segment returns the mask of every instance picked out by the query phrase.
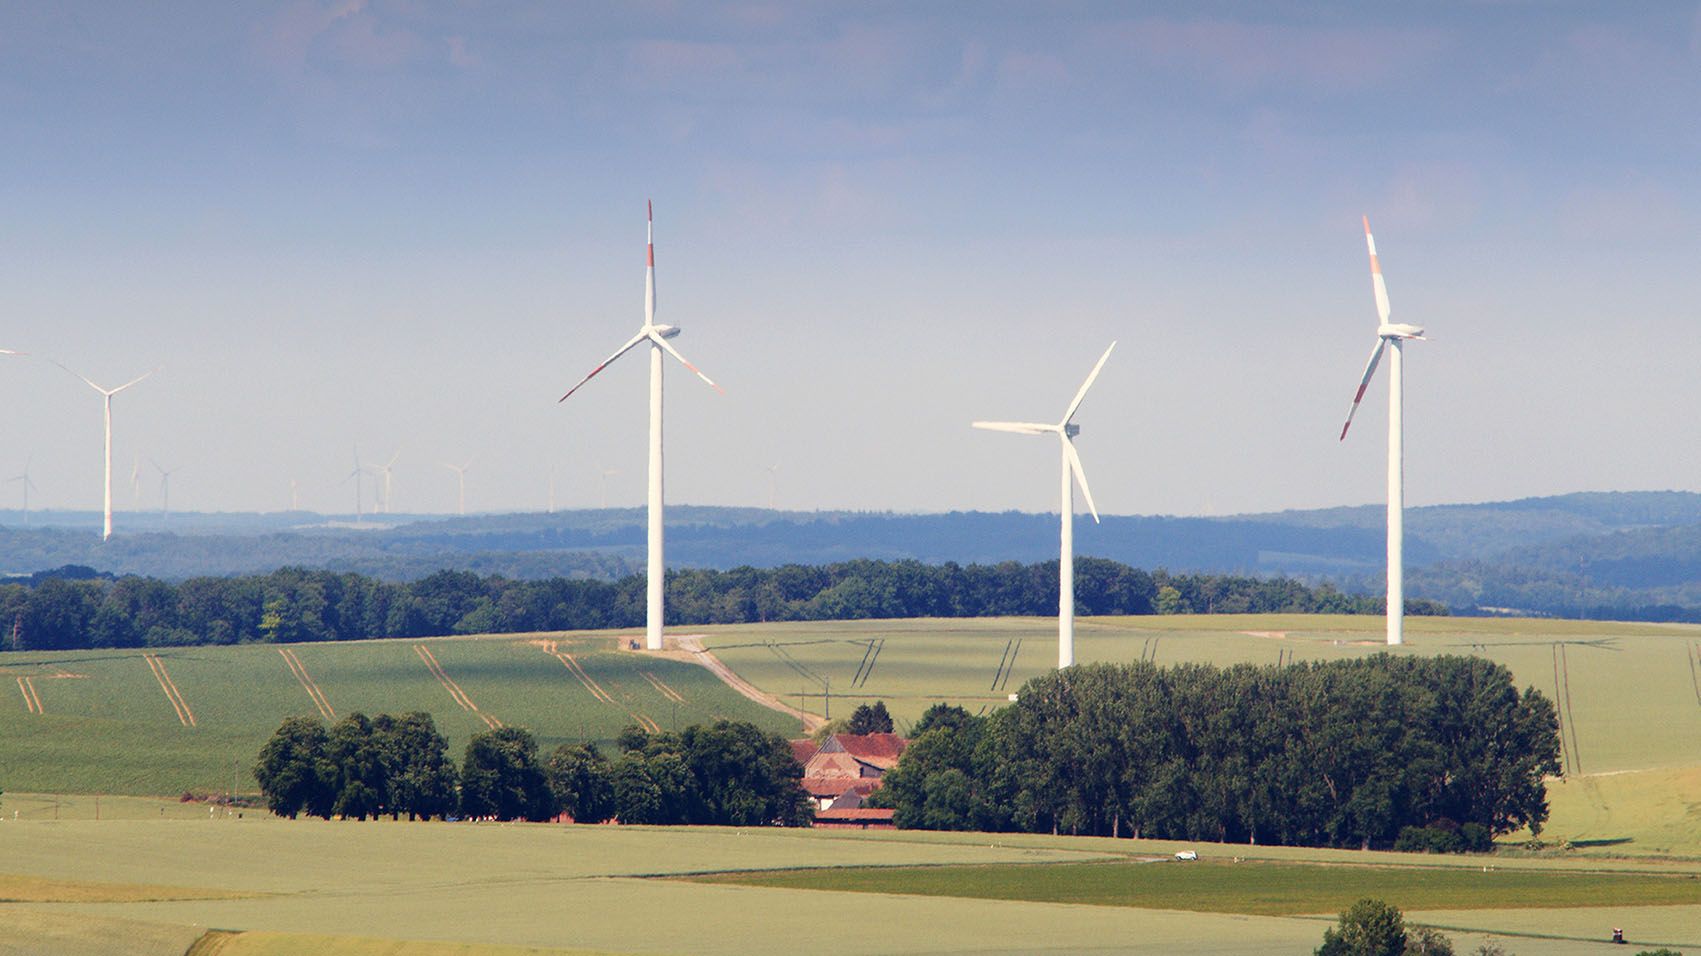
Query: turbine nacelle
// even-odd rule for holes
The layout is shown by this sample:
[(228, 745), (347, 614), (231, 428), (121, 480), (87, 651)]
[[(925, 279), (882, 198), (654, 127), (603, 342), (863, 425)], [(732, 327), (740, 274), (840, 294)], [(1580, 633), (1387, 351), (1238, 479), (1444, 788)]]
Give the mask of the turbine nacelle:
[(671, 339), (678, 336), (682, 330), (679, 327), (665, 324), (655, 324), (650, 327), (656, 335), (663, 339)]
[(1380, 325), (1377, 331), (1378, 336), (1385, 339), (1414, 339), (1421, 340), (1425, 338), (1423, 328), (1408, 324), (1392, 323), (1385, 323)]
[(1063, 424), (1062, 429), (1063, 434), (1068, 438), (1072, 438), (1076, 436), (1080, 433), (1080, 426), (1070, 422)]

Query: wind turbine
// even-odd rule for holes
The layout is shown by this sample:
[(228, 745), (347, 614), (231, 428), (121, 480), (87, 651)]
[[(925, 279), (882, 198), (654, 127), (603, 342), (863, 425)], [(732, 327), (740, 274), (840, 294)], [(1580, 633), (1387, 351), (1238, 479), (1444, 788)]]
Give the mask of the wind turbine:
[(168, 470), (162, 467), (157, 461), (149, 456), (149, 461), (160, 474), (160, 483), (162, 499), (161, 511), (163, 520), (169, 518), (169, 478), (175, 471), (180, 470), (181, 466)]
[(443, 461), (442, 466), (456, 473), (458, 480), (458, 514), (465, 516), (465, 473), (475, 459), (470, 458), (463, 464), (458, 466)]
[(353, 480), (355, 484), (355, 501), (356, 505), (355, 514), (356, 520), (355, 525), (363, 524), (363, 500), (362, 477), (369, 470), (361, 465), (358, 452), (358, 446), (354, 447), (354, 466), (350, 473), (343, 478), (343, 483)]
[(290, 490), (290, 511), (294, 512), (299, 510), (299, 481), (293, 477), (289, 480)]
[(158, 371), (157, 367), (126, 383), (111, 389), (104, 388), (86, 377), (55, 361), (53, 362), (68, 373), (80, 379), (103, 396), (103, 403), (105, 430), (104, 447), (104, 486), (103, 541), (109, 540), (112, 534), (112, 400), (113, 396), (137, 384)]
[(608, 478), (619, 475), (620, 471), (616, 468), (606, 467), (599, 464), (598, 467), (601, 480), (600, 485), (600, 507), (604, 509), (608, 508), (608, 501), (607, 488)]
[(1073, 439), (1081, 431), (1072, 419), (1115, 346), (1114, 340), (1092, 369), (1057, 424), (976, 421), (971, 424), (976, 428), (1033, 435), (1054, 434), (1060, 439), (1061, 475), (1060, 491), (1061, 505), (1059, 620), (1059, 668), (1066, 668), (1074, 663), (1073, 619), (1074, 613), (1073, 570), (1073, 481), (1078, 481), (1096, 524), (1099, 519)]
[(138, 511), (140, 498), (140, 455), (133, 457), (133, 466), (130, 478), (132, 490), (132, 511)]
[(1385, 350), (1389, 352), (1388, 474), (1387, 479), (1387, 607), (1386, 643), (1394, 646), (1403, 642), (1403, 340), (1424, 338), (1424, 329), (1413, 325), (1389, 323), (1390, 304), (1368, 218), (1363, 219), (1370, 264), (1374, 299), (1380, 320), (1377, 343), (1372, 351), (1352, 402), (1339, 439), (1344, 441), (1348, 429)]
[(649, 445), (647, 515), (648, 528), (646, 646), (650, 651), (663, 648), (664, 588), (665, 568), (663, 522), (664, 501), (663, 486), (663, 351), (670, 355), (718, 392), (725, 391), (682, 356), (668, 340), (680, 334), (679, 327), (655, 323), (656, 299), (653, 239), (653, 206), (647, 203), (647, 256), (644, 322), (636, 334), (563, 395), (562, 402), (619, 357), (645, 341), (650, 343), (649, 412)]
[(29, 523), (29, 494), (32, 489), (38, 490), (30, 476), (29, 470), (32, 459), (27, 457), (23, 472), (18, 475), (6, 479), (7, 483), (17, 482), (21, 483), (23, 516), (23, 522), (26, 527)]
[(386, 514), (391, 513), (391, 498), (393, 466), (399, 458), (402, 450), (398, 450), (383, 466), (376, 466), (373, 470), (377, 475), (382, 477), (382, 486), (379, 510)]

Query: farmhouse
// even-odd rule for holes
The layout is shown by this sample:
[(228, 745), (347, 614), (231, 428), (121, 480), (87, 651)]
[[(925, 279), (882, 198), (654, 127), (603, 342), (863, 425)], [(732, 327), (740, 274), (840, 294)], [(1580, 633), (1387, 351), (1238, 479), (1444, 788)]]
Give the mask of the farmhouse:
[(832, 734), (818, 745), (809, 740), (791, 740), (794, 755), (805, 770), (801, 785), (817, 803), (816, 826), (891, 827), (892, 811), (863, 807), (864, 801), (878, 787), (885, 772), (894, 766), (909, 742), (895, 733), (858, 734)]

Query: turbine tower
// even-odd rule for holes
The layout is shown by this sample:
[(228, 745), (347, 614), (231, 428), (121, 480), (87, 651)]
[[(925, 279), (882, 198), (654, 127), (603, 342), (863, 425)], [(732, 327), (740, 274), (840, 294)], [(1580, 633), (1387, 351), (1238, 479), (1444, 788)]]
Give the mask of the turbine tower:
[(465, 516), (465, 473), (475, 459), (470, 458), (463, 464), (458, 466), (447, 462), (441, 463), (443, 467), (456, 473), (458, 480), (458, 514)]
[(646, 645), (648, 650), (660, 650), (663, 646), (664, 597), (665, 569), (663, 523), (664, 500), (663, 487), (663, 351), (670, 355), (718, 392), (725, 391), (682, 356), (668, 340), (679, 334), (680, 328), (655, 323), (656, 301), (653, 236), (653, 206), (648, 205), (647, 256), (644, 323), (635, 335), (576, 384), (561, 399), (562, 403), (587, 382), (623, 354), (647, 340), (650, 345), (649, 409), (649, 453), (647, 509), (648, 531)]
[(1073, 481), (1078, 481), (1096, 524), (1099, 518), (1073, 439), (1081, 431), (1072, 419), (1115, 346), (1114, 340), (1097, 362), (1057, 424), (976, 421), (971, 424), (976, 428), (1033, 435), (1056, 434), (1060, 441), (1061, 473), (1060, 489), (1061, 505), (1059, 616), (1059, 668), (1070, 667), (1074, 662), (1073, 618), (1074, 614), (1073, 570)]
[(598, 465), (600, 477), (600, 507), (605, 510), (608, 506), (608, 497), (607, 492), (608, 478), (620, 475), (619, 469)]
[(172, 474), (181, 469), (181, 465), (172, 469), (165, 469), (154, 459), (149, 456), (150, 462), (160, 474), (161, 502), (161, 508), (162, 520), (169, 520), (169, 480)]
[(86, 377), (55, 361), (56, 365), (84, 382), (103, 396), (104, 424), (104, 492), (103, 515), (103, 542), (109, 540), (112, 534), (112, 400), (113, 396), (137, 384), (158, 371), (157, 367), (126, 383), (111, 389), (104, 388)]
[(32, 489), (39, 490), (30, 476), (30, 465), (33, 458), (27, 458), (23, 471), (19, 474), (6, 479), (6, 483), (18, 482), (21, 486), (22, 495), (23, 523), (25, 527), (29, 525), (30, 517), (29, 494)]
[(386, 514), (392, 513), (391, 495), (392, 491), (392, 477), (393, 467), (402, 452), (399, 448), (386, 463), (373, 469), (382, 479), (380, 504), (378, 510)]
[(1379, 317), (1378, 337), (1350, 407), (1339, 440), (1344, 441), (1353, 418), (1385, 350), (1389, 352), (1389, 388), (1387, 490), (1387, 575), (1386, 642), (1389, 646), (1403, 644), (1403, 340), (1424, 338), (1424, 329), (1413, 325), (1390, 323), (1390, 304), (1368, 218), (1363, 220), (1369, 257), (1374, 299)]

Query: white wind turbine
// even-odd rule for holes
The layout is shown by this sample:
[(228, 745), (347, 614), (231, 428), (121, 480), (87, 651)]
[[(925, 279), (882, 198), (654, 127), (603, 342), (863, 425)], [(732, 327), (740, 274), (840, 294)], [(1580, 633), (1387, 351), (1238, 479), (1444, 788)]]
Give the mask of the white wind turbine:
[(447, 462), (440, 463), (444, 467), (456, 473), (458, 481), (458, 514), (465, 516), (465, 473), (475, 459), (469, 458), (465, 463), (458, 466)]
[(181, 465), (172, 469), (166, 469), (149, 456), (149, 461), (160, 474), (161, 502), (162, 519), (169, 520), (169, 480), (172, 474), (181, 469)]
[(608, 508), (608, 495), (607, 490), (608, 478), (620, 475), (620, 469), (598, 465), (600, 477), (600, 507), (604, 509)]
[(1374, 298), (1379, 316), (1378, 339), (1365, 368), (1340, 436), (1342, 442), (1385, 350), (1389, 351), (1389, 387), (1387, 491), (1387, 579), (1386, 644), (1399, 645), (1403, 640), (1403, 340), (1423, 338), (1424, 329), (1413, 325), (1389, 323), (1390, 304), (1368, 218), (1363, 220), (1370, 263)]
[(653, 240), (653, 208), (647, 205), (649, 223), (647, 227), (647, 256), (644, 323), (635, 335), (563, 395), (563, 402), (593, 377), (626, 352), (646, 341), (650, 342), (649, 419), (649, 448), (647, 514), (648, 525), (646, 647), (652, 651), (663, 648), (664, 590), (665, 569), (663, 523), (664, 500), (663, 487), (663, 351), (669, 354), (718, 392), (725, 391), (682, 356), (668, 340), (679, 334), (680, 328), (655, 323), (656, 299)]
[(137, 384), (158, 371), (157, 367), (126, 383), (111, 389), (104, 388), (86, 377), (55, 361), (56, 365), (84, 382), (103, 396), (104, 424), (104, 492), (103, 515), (103, 541), (109, 540), (112, 534), (112, 400), (113, 396)]
[(358, 451), (358, 445), (354, 447), (354, 466), (350, 473), (343, 478), (343, 483), (353, 480), (355, 484), (355, 524), (360, 525), (364, 523), (362, 479), (369, 469), (363, 466), (360, 461)]
[(386, 463), (380, 466), (374, 466), (373, 471), (382, 478), (381, 496), (378, 510), (386, 514), (392, 513), (392, 476), (393, 468), (401, 453), (399, 448)]
[(1073, 571), (1073, 482), (1078, 481), (1096, 524), (1099, 519), (1080, 460), (1072, 439), (1081, 429), (1071, 421), (1115, 346), (1114, 340), (1092, 369), (1057, 424), (976, 421), (971, 424), (976, 428), (1033, 435), (1054, 434), (1060, 439), (1061, 465), (1061, 516), (1059, 588), (1059, 668), (1070, 667), (1074, 662), (1073, 618), (1074, 612)]
[(32, 489), (39, 490), (30, 477), (30, 470), (31, 458), (27, 458), (23, 471), (19, 474), (6, 479), (7, 483), (17, 482), (21, 484), (22, 498), (23, 522), (27, 527), (30, 519), (29, 493)]

